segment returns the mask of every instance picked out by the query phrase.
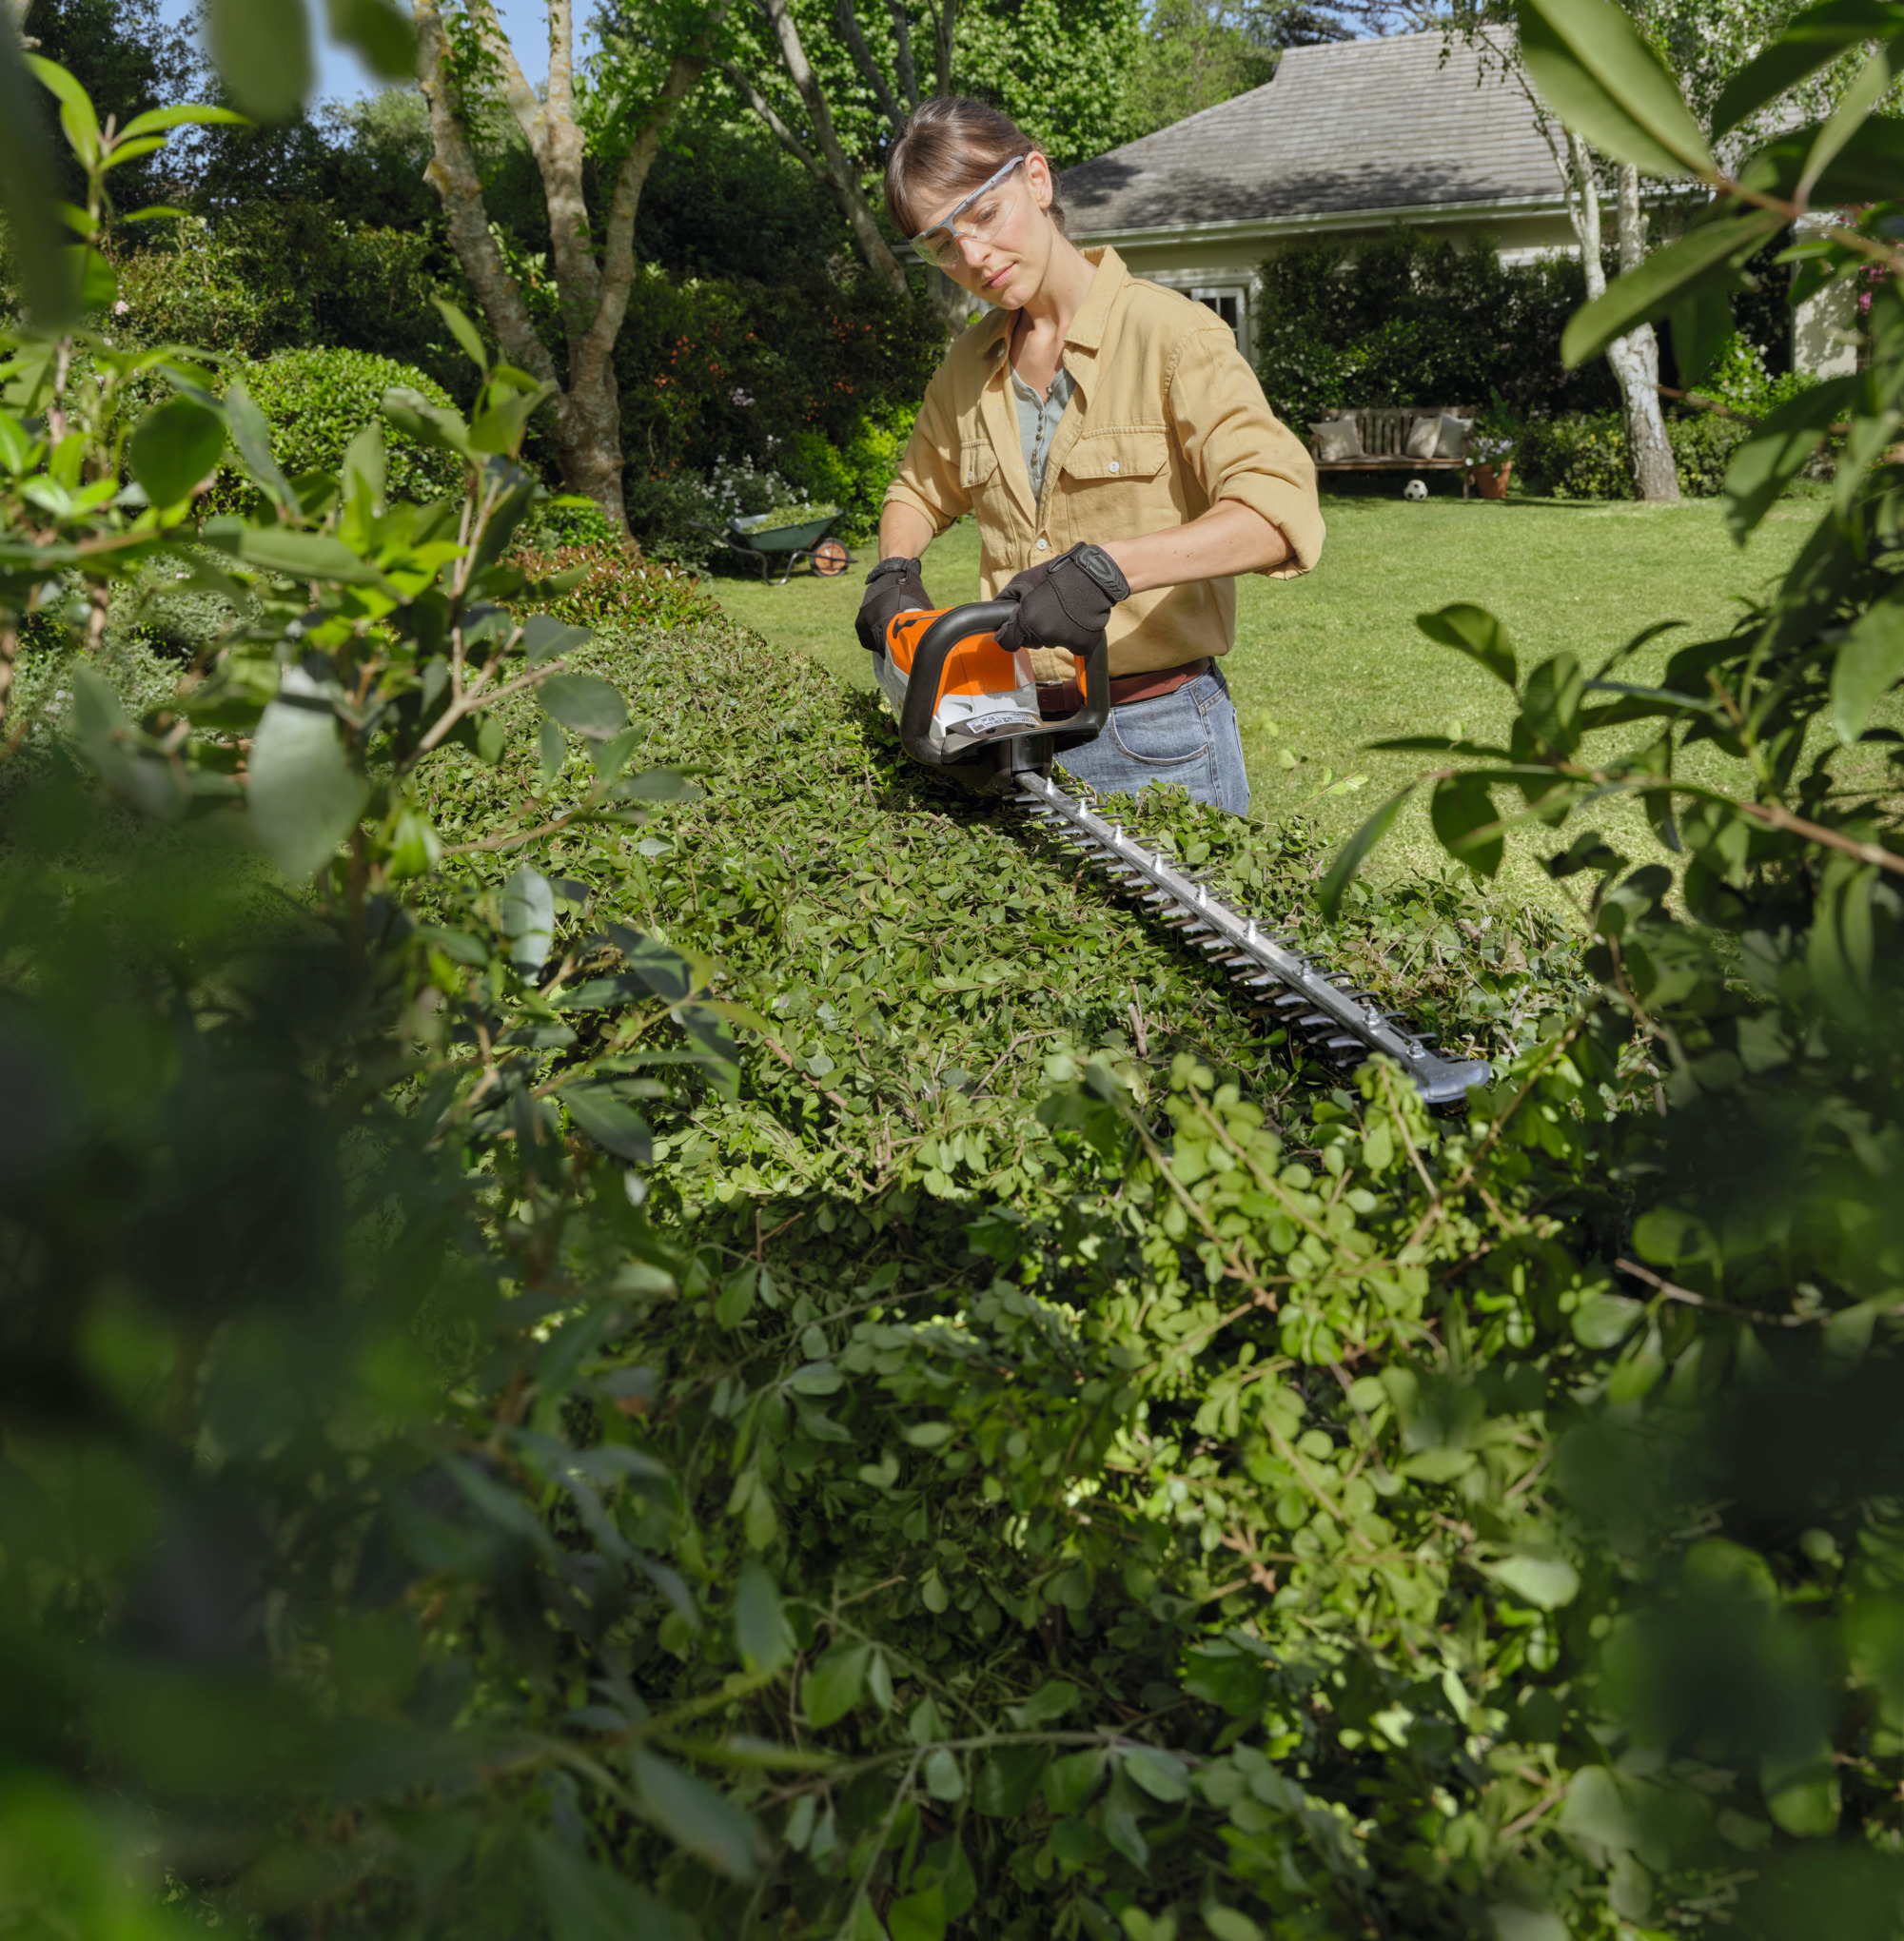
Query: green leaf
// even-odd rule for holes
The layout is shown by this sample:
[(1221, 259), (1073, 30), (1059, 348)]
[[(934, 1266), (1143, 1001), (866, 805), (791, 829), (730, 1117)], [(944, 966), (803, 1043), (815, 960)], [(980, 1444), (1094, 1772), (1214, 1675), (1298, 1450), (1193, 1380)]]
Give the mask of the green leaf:
[(196, 486), (215, 472), (227, 440), (224, 420), (190, 399), (180, 395), (155, 406), (139, 421), (128, 443), (128, 461), (131, 472), (154, 506), (169, 507), (187, 500)]
[(371, 72), (380, 79), (392, 82), (414, 81), (416, 62), (416, 39), (413, 25), (390, 0), (326, 0), (327, 19), (332, 39), (356, 50)]
[[(948, 1923), (944, 1888), (935, 1880), (932, 1885), (894, 1901), (887, 1912), (887, 1930), (892, 1941), (944, 1941)], [(935, 1796), (956, 1799), (962, 1793), (958, 1794)], [(951, 1755), (941, 1753), (932, 1756), (951, 1759)]]
[(1649, 254), (1637, 267), (1613, 281), (1603, 293), (1573, 314), (1561, 335), (1561, 359), (1570, 370), (1601, 354), (1611, 343), (1639, 325), (1693, 300), (1708, 289), (1729, 290), (1739, 284), (1739, 265), (1784, 225), (1780, 215), (1761, 210), (1697, 225), (1678, 240)]
[(92, 167), (101, 154), (101, 130), (95, 109), (82, 84), (67, 69), (40, 56), (29, 54), (24, 58), (29, 69), (60, 103), (60, 121), (72, 151), (83, 167)]
[(1175, 1756), (1158, 1749), (1140, 1747), (1126, 1751), (1122, 1770), (1146, 1793), (1163, 1803), (1176, 1803), (1188, 1797), (1187, 1769)]
[(540, 705), (546, 716), (585, 739), (607, 740), (627, 726), (627, 707), (619, 692), (608, 682), (597, 676), (582, 675), (557, 675), (541, 682), (535, 691)]
[(1722, 288), (1702, 285), (1672, 306), (1669, 315), (1674, 356), (1678, 371), (1678, 385), (1690, 391), (1698, 386), (1732, 336), (1736, 327), (1730, 295)]
[(864, 1644), (840, 1644), (824, 1654), (806, 1674), (801, 1685), (801, 1698), (809, 1723), (816, 1730), (827, 1728), (853, 1710), (859, 1702), (871, 1652)]
[(70, 322), (74, 314), (70, 292), (64, 273), (50, 164), (41, 139), (44, 102), (32, 87), (19, 49), (17, 32), (0, 33), (0, 191), (9, 225), (9, 245), (19, 266), (28, 313), (39, 329), (51, 331)]
[(1868, 608), (1856, 620), (1833, 659), (1831, 675), (1832, 720), (1842, 745), (1849, 747), (1858, 740), (1880, 698), (1904, 678), (1904, 598), (1893, 597)]
[(1571, 755), (1580, 742), (1580, 719), (1584, 689), (1582, 674), (1578, 659), (1569, 652), (1562, 652), (1543, 662), (1528, 675), (1523, 693), (1523, 716), (1546, 749), (1558, 755)]
[(1344, 843), (1315, 892), (1317, 904), (1325, 915), (1332, 919), (1339, 913), (1343, 896), (1365, 859), (1392, 825), (1397, 815), (1419, 785), (1411, 781), (1386, 799)]
[(1520, 1553), (1484, 1566), (1485, 1573), (1523, 1601), (1544, 1611), (1563, 1607), (1577, 1596), (1580, 1585), (1578, 1572), (1565, 1559), (1550, 1555)]
[(1102, 1782), (1106, 1765), (1106, 1755), (1100, 1750), (1087, 1749), (1081, 1752), (1054, 1759), (1043, 1774), (1043, 1790), (1047, 1805), (1054, 1815), (1062, 1817), (1077, 1814), (1087, 1806)]
[(618, 1082), (609, 1081), (567, 1085), (558, 1095), (576, 1124), (597, 1144), (634, 1166), (650, 1164), (653, 1151), (652, 1134), (643, 1114), (634, 1102), (636, 1095)]
[(1712, 130), (1715, 141), (1812, 73), (1855, 47), (1904, 31), (1904, 9), (1876, 0), (1827, 0), (1796, 15), (1779, 34), (1726, 83), (1712, 110)]
[(376, 517), (384, 509), (387, 486), (387, 455), (381, 423), (373, 419), (363, 426), (346, 446), (343, 460), (341, 476), (344, 497), (348, 502), (361, 502), (367, 516)]
[(293, 506), (297, 500), (273, 453), (270, 425), (243, 383), (234, 380), (221, 401), (204, 397), (199, 400), (224, 412), (233, 446), (249, 477), (281, 506)]
[(1497, 825), (1500, 819), (1485, 778), (1473, 774), (1462, 774), (1444, 778), (1436, 784), (1431, 800), (1431, 822), (1438, 838), (1449, 854), (1490, 879), (1498, 872), (1504, 851), (1504, 837)]
[(1626, 13), (1609, 0), (1520, 0), (1516, 10), (1521, 53), (1531, 79), (1559, 120), (1609, 155), (1659, 177), (1711, 176), (1715, 167), (1703, 136), (1676, 82)]
[(383, 585), (384, 578), (375, 565), (363, 559), (340, 539), (327, 535), (282, 527), (245, 527), (238, 536), (237, 554), (247, 565), (300, 580), (318, 580), (348, 585)]
[(735, 1622), (736, 1639), (744, 1667), (751, 1672), (772, 1672), (792, 1661), (794, 1643), (775, 1580), (758, 1560), (751, 1560), (742, 1567), (736, 1590)]
[(313, 696), (284, 693), (265, 709), (253, 740), (248, 764), (247, 797), (253, 829), (261, 845), (293, 882), (304, 882), (327, 861), (355, 826), (369, 794), (369, 785), (353, 768), (336, 717), (328, 703)]
[(211, 57), (233, 98), (247, 114), (265, 122), (286, 122), (296, 113), (316, 81), (310, 27), (303, 0), (206, 0), (206, 29)]
[(555, 903), (553, 887), (545, 876), (525, 865), (518, 869), (505, 883), (501, 900), (503, 931), (510, 943), (510, 959), (517, 970), (526, 975), (537, 971), (546, 961), (554, 939)]
[[(185, 126), (214, 125), (252, 126), (249, 118), (229, 108), (197, 104), (185, 104), (147, 111), (136, 117), (120, 131), (122, 139), (131, 139)], [(179, 214), (183, 211), (166, 210), (166, 214)], [(123, 216), (120, 220), (134, 220), (133, 216)]]
[(1812, 1751), (1804, 1755), (1781, 1757), (1767, 1754), (1760, 1761), (1759, 1783), (1769, 1815), (1781, 1830), (1797, 1838), (1818, 1838), (1835, 1832), (1841, 1811), (1841, 1794), (1832, 1744), (1822, 1737)]
[(528, 659), (533, 663), (578, 649), (594, 637), (590, 629), (566, 623), (545, 614), (532, 616), (523, 622), (522, 644)]
[(431, 300), (461, 346), (479, 371), (486, 375), (488, 370), (488, 353), (476, 327), (463, 310), (440, 295), (433, 294)]
[(384, 392), (381, 407), (383, 418), (401, 431), (420, 443), (455, 453), (472, 466), (480, 462), (480, 457), (470, 440), (468, 428), (458, 412), (436, 405), (410, 387), (392, 387)]
[(751, 1819), (722, 1794), (656, 1754), (638, 1747), (631, 1755), (638, 1797), (648, 1817), (677, 1843), (718, 1872), (741, 1879), (752, 1878), (756, 1871), (756, 1835)]
[(1202, 1911), (1202, 1918), (1214, 1941), (1263, 1941), (1263, 1931), (1257, 1923), (1237, 1910), (1210, 1904)]
[(1469, 603), (1456, 603), (1434, 613), (1417, 615), (1417, 628), (1429, 638), (1469, 656), (1510, 688), (1517, 686), (1517, 660), (1505, 626), (1487, 610)]
[(1802, 204), (1809, 203), (1819, 177), (1858, 130), (1892, 86), (1898, 64), (1891, 47), (1881, 47), (1873, 51), (1812, 144), (1793, 200)]
[(927, 1755), (922, 1770), (928, 1793), (934, 1798), (944, 1802), (952, 1802), (964, 1797), (965, 1781), (962, 1768), (956, 1755), (945, 1747), (938, 1747)]
[(538, 740), (540, 786), (545, 793), (559, 777), (567, 757), (567, 742), (560, 727), (553, 720), (543, 719), (539, 726)]
[(559, 1839), (542, 1833), (531, 1836), (540, 1894), (539, 1911), (547, 1920), (552, 1941), (628, 1941), (636, 1935), (642, 1941), (691, 1941), (691, 1929), (674, 1912), (621, 1872), (599, 1865)]
[(1026, 1812), (1051, 1756), (1049, 1748), (1034, 1745), (997, 1747), (979, 1774), (973, 1789), (973, 1805), (976, 1811), (991, 1817), (1017, 1818)]
[(1724, 479), (1721, 495), (1724, 517), (1736, 542), (1742, 545), (1825, 439), (1829, 426), (1855, 404), (1860, 381), (1846, 376), (1818, 384), (1775, 409), (1732, 458)]

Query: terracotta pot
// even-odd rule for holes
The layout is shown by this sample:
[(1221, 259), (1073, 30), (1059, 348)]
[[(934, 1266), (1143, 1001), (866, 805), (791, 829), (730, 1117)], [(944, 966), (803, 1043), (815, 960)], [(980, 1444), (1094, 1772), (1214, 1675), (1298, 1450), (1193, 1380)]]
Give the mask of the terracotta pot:
[(1475, 463), (1470, 468), (1475, 486), (1480, 496), (1484, 499), (1504, 500), (1513, 469), (1513, 461), (1510, 458), (1498, 466)]

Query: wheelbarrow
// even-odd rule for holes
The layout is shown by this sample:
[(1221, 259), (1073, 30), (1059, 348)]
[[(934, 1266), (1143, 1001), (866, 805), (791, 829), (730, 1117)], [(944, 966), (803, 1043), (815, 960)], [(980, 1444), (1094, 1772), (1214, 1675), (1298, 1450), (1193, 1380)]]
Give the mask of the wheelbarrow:
[[(795, 525), (785, 525), (767, 530), (759, 529), (771, 514), (734, 518), (716, 535), (725, 546), (758, 559), (763, 583), (769, 578), (771, 563), (785, 555), (786, 567), (777, 584), (786, 584), (795, 567), (804, 559), (819, 577), (837, 577), (854, 561), (843, 542), (827, 535), (843, 515), (837, 511), (820, 519)], [(716, 532), (712, 526), (700, 525), (701, 531)]]

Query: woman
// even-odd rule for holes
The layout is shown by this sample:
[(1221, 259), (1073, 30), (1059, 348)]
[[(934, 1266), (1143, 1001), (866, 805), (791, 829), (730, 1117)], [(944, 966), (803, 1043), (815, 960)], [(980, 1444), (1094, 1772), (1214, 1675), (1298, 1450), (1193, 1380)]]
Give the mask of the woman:
[(1101, 736), (1061, 757), (1061, 766), (1103, 793), (1134, 793), (1150, 782), (1181, 782), (1195, 797), (1242, 815), (1249, 800), (1236, 717), (1218, 662), (1234, 642), (1235, 573), (1293, 578), (1314, 567), (1325, 536), (1308, 452), (1274, 417), (1228, 326), (1205, 305), (1129, 275), (1112, 249), (1080, 250), (1068, 240), (1049, 161), (1005, 116), (972, 100), (923, 102), (890, 156), (885, 184), (888, 210), (926, 259), (993, 308), (955, 341), (934, 377), (881, 515), (879, 564), (870, 576), (857, 627), (862, 643), (874, 650), (893, 615), (930, 606), (919, 559), (932, 539), (969, 510), (979, 527), (984, 597), (1016, 600), (1020, 615), (998, 633), (1001, 645), (1051, 649), (1031, 656), (1040, 683), (1053, 683), (1048, 716), (1070, 711), (1071, 653), (1109, 630), (1113, 713)]

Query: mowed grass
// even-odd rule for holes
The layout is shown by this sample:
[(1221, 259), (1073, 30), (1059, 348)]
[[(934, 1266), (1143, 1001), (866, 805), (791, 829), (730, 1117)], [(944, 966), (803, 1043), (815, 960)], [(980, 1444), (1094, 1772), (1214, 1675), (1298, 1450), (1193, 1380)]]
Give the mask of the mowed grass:
[[(1373, 496), (1324, 497), (1329, 538), (1317, 571), (1294, 582), (1250, 578), (1240, 582), (1238, 641), (1223, 664), (1240, 713), (1255, 810), (1274, 819), (1300, 809), (1332, 845), (1433, 758), (1367, 750), (1372, 741), (1453, 728), (1483, 741), (1502, 738), (1512, 715), (1507, 691), (1471, 660), (1424, 637), (1415, 616), (1462, 600), (1490, 608), (1510, 629), (1523, 670), (1561, 648), (1572, 649), (1591, 675), (1607, 656), (1657, 619), (1686, 623), (1639, 651), (1619, 672), (1626, 680), (1655, 679), (1677, 646), (1727, 631), (1742, 598), (1760, 597), (1786, 568), (1823, 508), (1816, 497), (1781, 502), (1742, 551), (1734, 545), (1713, 500), (1658, 508), (1619, 502), (1403, 500)], [(854, 686), (873, 685), (852, 627), (873, 546), (833, 581), (800, 575), (782, 588), (723, 577), (716, 590), (727, 613), (776, 641), (805, 649)], [(1370, 873), (1385, 881), (1446, 866), (1427, 822), (1424, 791), (1410, 806), (1370, 863)], [(965, 520), (935, 541), (925, 561), (927, 586), (943, 605), (977, 598), (977, 532)], [(1545, 831), (1511, 839), (1500, 888), (1512, 896), (1555, 896), (1537, 858), (1556, 846)], [(1619, 818), (1636, 861), (1655, 853), (1636, 812)], [(1353, 792), (1323, 794), (1326, 777), (1366, 776)]]

